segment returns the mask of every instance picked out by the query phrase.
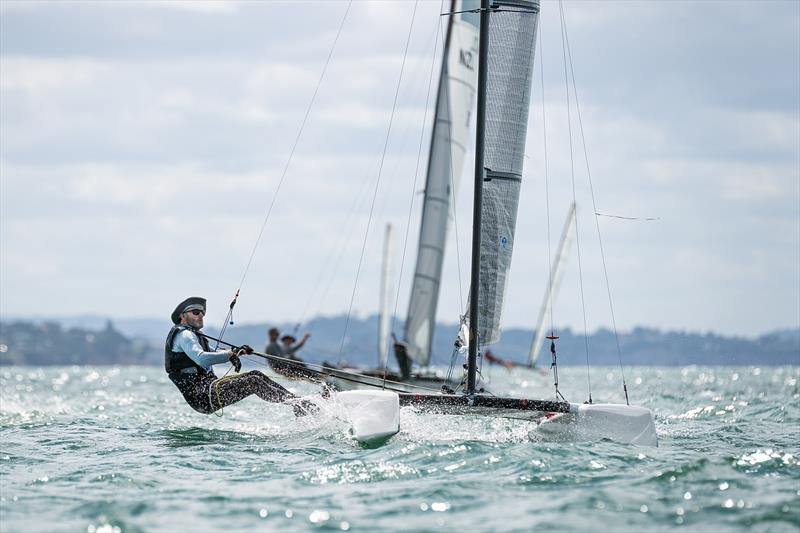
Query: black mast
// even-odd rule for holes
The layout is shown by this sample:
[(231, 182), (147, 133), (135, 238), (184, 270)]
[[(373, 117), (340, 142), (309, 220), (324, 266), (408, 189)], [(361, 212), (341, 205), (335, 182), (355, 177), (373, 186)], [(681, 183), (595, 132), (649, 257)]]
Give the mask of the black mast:
[[(565, 401), (553, 401), (518, 398), (499, 397), (475, 393), (478, 345), (478, 302), (480, 275), (481, 216), (483, 185), (485, 177), (484, 158), (486, 101), (488, 62), (488, 37), (490, 8), (490, 0), (482, 0), (481, 4), (479, 61), (477, 99), (477, 119), (473, 219), (470, 302), (469, 307), (470, 337), (466, 395), (418, 393), (398, 393), (400, 405), (413, 405), (444, 413), (461, 414), (474, 410), (479, 413), (485, 409), (565, 413), (571, 412), (571, 405)], [(538, 12), (538, 1), (532, 3), (534, 13)], [(520, 6), (528, 7), (528, 2), (520, 2)]]
[(477, 107), (474, 190), (471, 271), (469, 327), (470, 331), (469, 352), (467, 366), (467, 395), (474, 395), (476, 382), (477, 358), (479, 340), (478, 335), (478, 311), (480, 271), (481, 221), (483, 182), (484, 178), (484, 151), (487, 73), (488, 51), (488, 32), (490, 0), (481, 0), (480, 23), (479, 60), (477, 96)]

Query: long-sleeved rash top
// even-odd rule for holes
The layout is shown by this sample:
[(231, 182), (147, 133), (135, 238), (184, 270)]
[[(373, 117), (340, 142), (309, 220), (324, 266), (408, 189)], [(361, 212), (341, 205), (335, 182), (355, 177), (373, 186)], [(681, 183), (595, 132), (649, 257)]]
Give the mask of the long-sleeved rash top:
[(211, 370), (211, 365), (224, 363), (228, 361), (230, 356), (230, 351), (226, 350), (212, 351), (204, 351), (196, 334), (189, 330), (182, 330), (175, 337), (172, 344), (172, 350), (176, 352), (183, 352), (196, 363), (207, 371)]

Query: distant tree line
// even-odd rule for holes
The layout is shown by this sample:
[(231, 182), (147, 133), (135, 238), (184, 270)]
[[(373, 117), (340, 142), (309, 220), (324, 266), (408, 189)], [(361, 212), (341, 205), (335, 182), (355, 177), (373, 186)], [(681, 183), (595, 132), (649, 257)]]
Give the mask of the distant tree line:
[[(559, 356), (559, 364), (580, 365), (586, 363), (586, 347), (588, 343), (590, 363), (600, 365), (617, 365), (621, 359), (622, 365), (680, 366), (693, 364), (714, 365), (800, 365), (800, 330), (790, 330), (763, 335), (754, 339), (739, 337), (727, 337), (711, 333), (700, 333), (676, 331), (663, 332), (655, 329), (638, 327), (629, 332), (620, 332), (617, 338), (611, 330), (602, 328), (586, 337), (567, 328), (558, 332), (557, 348)], [(512, 330), (504, 333), (502, 342), (498, 344), (496, 353), (524, 354), (529, 351), (532, 333), (519, 330)], [(539, 357), (538, 366), (549, 366), (551, 358), (547, 346), (543, 346)]]
[(64, 329), (60, 324), (53, 322), (46, 322), (38, 324), (28, 322), (0, 323), (0, 365), (60, 365), (83, 364), (155, 364), (157, 360), (152, 346), (145, 341), (129, 339), (115, 329), (111, 321), (107, 321), (104, 329), (94, 331), (81, 328)]
[[(640, 327), (617, 335), (604, 328), (586, 336), (566, 328), (556, 331), (559, 338), (556, 344), (560, 365), (586, 365), (586, 346), (589, 346), (589, 360), (592, 365), (618, 365), (621, 355), (622, 365), (672, 366), (691, 365), (800, 365), (800, 329), (779, 330), (756, 338), (728, 337), (710, 333), (667, 331)], [(145, 326), (138, 324), (131, 334), (123, 334), (125, 323), (119, 329), (107, 320), (104, 327), (66, 327), (54, 321), (39, 323), (20, 321), (0, 324), (0, 365), (140, 364), (163, 365), (163, 342), (170, 325), (161, 320)], [(299, 355), (311, 362), (327, 361), (360, 366), (375, 366), (377, 362), (377, 317), (350, 318), (346, 339), (342, 339), (345, 317), (318, 317), (301, 328), (285, 324), (282, 331), (298, 335), (307, 330), (312, 333), (311, 339)], [(503, 332), (502, 341), (491, 347), (493, 354), (512, 361), (525, 363), (533, 336), (530, 330), (510, 329)], [(267, 328), (276, 324), (245, 324), (229, 328), (225, 339), (236, 344), (248, 344), (261, 351), (264, 347)], [(437, 324), (434, 339), (432, 364), (442, 366), (449, 364), (456, 327), (452, 324)], [(546, 367), (550, 365), (550, 354), (546, 344), (542, 348), (537, 366)], [(209, 333), (216, 334), (215, 327), (206, 327)], [(397, 321), (397, 330), (402, 332), (402, 323)], [(395, 363), (390, 355), (390, 366)]]

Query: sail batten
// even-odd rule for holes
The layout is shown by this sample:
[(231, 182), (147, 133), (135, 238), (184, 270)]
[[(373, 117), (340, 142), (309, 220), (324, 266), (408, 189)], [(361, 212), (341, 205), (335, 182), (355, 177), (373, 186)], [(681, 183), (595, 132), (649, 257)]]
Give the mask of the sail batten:
[[(447, 233), (454, 188), (461, 174), (467, 149), (469, 129), (477, 82), (478, 22), (473, 12), (450, 15), (440, 78), (428, 165), (416, 264), (404, 334), (407, 353), (418, 364), (425, 367), (430, 360), (433, 331), (436, 317)], [(453, 11), (473, 9), (478, 6), (477, 0), (462, 0), (460, 7), (455, 5)]]
[[(523, 167), (539, 7), (539, 0), (495, 0), (492, 7), (498, 10), (492, 14), (487, 46), (486, 125), (483, 159), (484, 173), (481, 211), (480, 268), (480, 284), (478, 292), (478, 338), (481, 345), (494, 343), (500, 340), (500, 326), (512, 255)], [(514, 7), (507, 10), (502, 7)]]

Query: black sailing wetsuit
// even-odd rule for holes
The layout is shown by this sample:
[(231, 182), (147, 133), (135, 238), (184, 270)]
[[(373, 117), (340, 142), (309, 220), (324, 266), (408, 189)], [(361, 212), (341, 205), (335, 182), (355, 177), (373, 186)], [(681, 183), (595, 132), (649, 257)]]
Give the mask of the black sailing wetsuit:
[[(197, 335), (197, 330), (188, 325), (182, 324), (173, 327), (168, 334), (165, 345), (165, 369), (170, 379), (177, 387), (189, 405), (200, 413), (209, 414), (254, 394), (265, 401), (280, 402), (297, 397), (259, 371), (253, 371), (218, 379), (210, 367), (207, 369), (197, 363), (178, 347), (174, 346), (175, 337), (182, 331), (189, 331), (196, 336), (203, 350), (210, 351), (207, 339), (201, 335)], [(174, 348), (182, 351), (173, 351)]]

